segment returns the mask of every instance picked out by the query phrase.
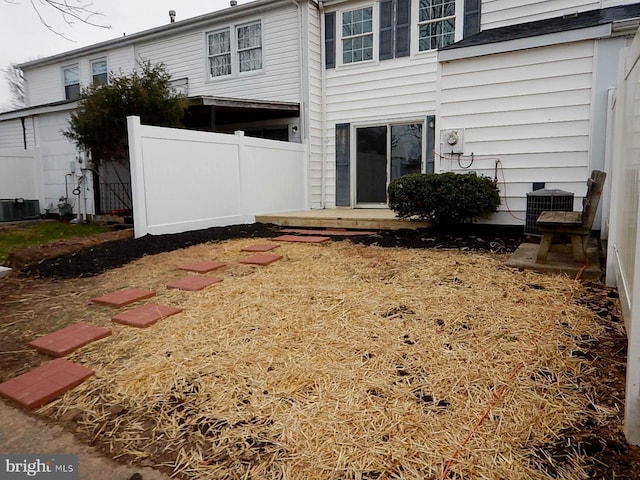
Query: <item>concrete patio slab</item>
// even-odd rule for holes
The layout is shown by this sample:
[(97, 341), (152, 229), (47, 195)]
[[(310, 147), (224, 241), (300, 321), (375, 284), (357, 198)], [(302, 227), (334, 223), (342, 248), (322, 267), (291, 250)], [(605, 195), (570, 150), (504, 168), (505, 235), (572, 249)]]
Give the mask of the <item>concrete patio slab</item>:
[(51, 333), (38, 338), (28, 343), (28, 345), (43, 353), (56, 357), (62, 357), (87, 344), (107, 337), (111, 335), (111, 330), (106, 328), (80, 322)]
[(155, 304), (148, 304), (141, 307), (126, 311), (112, 317), (112, 321), (121, 324), (138, 328), (146, 328), (156, 323), (160, 320), (176, 314), (182, 312), (182, 308)]
[(167, 288), (191, 291), (196, 291), (201, 290), (211, 285), (219, 283), (224, 280), (221, 278), (216, 278), (199, 275), (192, 275), (173, 281), (167, 284)]
[[(535, 243), (523, 243), (518, 248), (505, 263), (509, 267), (536, 271), (546, 273), (565, 274), (574, 278), (582, 269), (584, 265), (575, 263), (570, 247), (558, 246), (554, 246), (555, 251), (550, 251), (546, 263), (536, 263), (536, 257), (538, 252), (539, 244)], [(597, 246), (591, 245), (587, 250), (589, 262), (588, 266), (582, 273), (580, 278), (585, 279), (599, 279), (602, 273)]]
[(91, 299), (92, 303), (118, 308), (155, 296), (155, 292), (148, 290), (133, 288), (128, 288)]
[(64, 359), (60, 358), (46, 363), (12, 379), (0, 384), (0, 394), (16, 403), (21, 407), (27, 409), (33, 409), (42, 406), (60, 396), (69, 390), (79, 385), (94, 373), (92, 370)]

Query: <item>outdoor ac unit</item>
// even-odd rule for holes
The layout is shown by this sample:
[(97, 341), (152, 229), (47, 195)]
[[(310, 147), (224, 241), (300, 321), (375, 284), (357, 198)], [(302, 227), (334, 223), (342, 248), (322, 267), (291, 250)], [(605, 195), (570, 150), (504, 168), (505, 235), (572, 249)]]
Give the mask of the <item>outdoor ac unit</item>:
[(560, 190), (549, 190), (543, 189), (527, 193), (526, 218), (525, 229), (524, 231), (526, 235), (531, 235), (540, 236), (542, 235), (536, 224), (539, 215), (544, 211), (573, 211), (574, 195), (573, 193)]
[(0, 199), (0, 222), (5, 222), (39, 218), (40, 215), (39, 200), (10, 199)]

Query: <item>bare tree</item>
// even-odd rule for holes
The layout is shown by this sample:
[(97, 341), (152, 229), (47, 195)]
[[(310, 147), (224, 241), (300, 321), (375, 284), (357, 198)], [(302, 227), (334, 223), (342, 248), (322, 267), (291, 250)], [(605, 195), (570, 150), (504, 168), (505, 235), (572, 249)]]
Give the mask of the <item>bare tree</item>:
[[(61, 16), (65, 23), (70, 26), (77, 22), (79, 22), (96, 27), (110, 29), (110, 26), (98, 21), (98, 17), (102, 17), (104, 15), (93, 8), (93, 3), (88, 1), (78, 0), (28, 0), (32, 8), (43, 25), (52, 32), (68, 40), (71, 40), (54, 27), (49, 19), (52, 12)], [(5, 0), (6, 3), (19, 4), (26, 0)]]
[(8, 106), (11, 109), (18, 109), (25, 106), (25, 90), (24, 79), (22, 71), (17, 65), (12, 63), (6, 68), (0, 70), (3, 72), (9, 88), (10, 96), (10, 102)]

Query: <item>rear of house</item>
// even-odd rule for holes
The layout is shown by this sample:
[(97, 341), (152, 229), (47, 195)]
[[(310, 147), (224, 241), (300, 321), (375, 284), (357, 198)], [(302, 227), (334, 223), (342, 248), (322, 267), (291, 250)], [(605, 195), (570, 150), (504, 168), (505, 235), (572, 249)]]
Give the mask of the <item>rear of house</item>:
[(326, 153), (323, 175), (321, 207), (386, 207), (386, 186), (399, 175), (415, 172), (453, 172), (482, 174), (498, 180), (503, 200), (499, 212), (484, 221), (502, 224), (524, 224), (528, 193), (537, 188), (554, 189), (574, 193), (575, 208), (579, 208), (591, 168), (606, 169), (607, 104), (610, 89), (615, 88), (619, 49), (628, 43), (638, 24), (640, 3), (617, 1), (396, 0), (377, 2), (325, 2), (323, 21), (325, 56), (324, 84)]

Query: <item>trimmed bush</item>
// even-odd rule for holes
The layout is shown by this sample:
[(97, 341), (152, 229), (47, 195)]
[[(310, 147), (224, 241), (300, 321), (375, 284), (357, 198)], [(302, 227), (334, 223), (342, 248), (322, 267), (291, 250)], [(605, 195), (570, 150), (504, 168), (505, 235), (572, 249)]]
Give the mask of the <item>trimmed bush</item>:
[(435, 225), (445, 226), (473, 222), (474, 218), (496, 212), (500, 202), (499, 192), (497, 186), (492, 179), (474, 174), (457, 174), (449, 172), (441, 174), (412, 174), (399, 177), (391, 182), (388, 189), (389, 207), (401, 218), (416, 218), (430, 221)]

